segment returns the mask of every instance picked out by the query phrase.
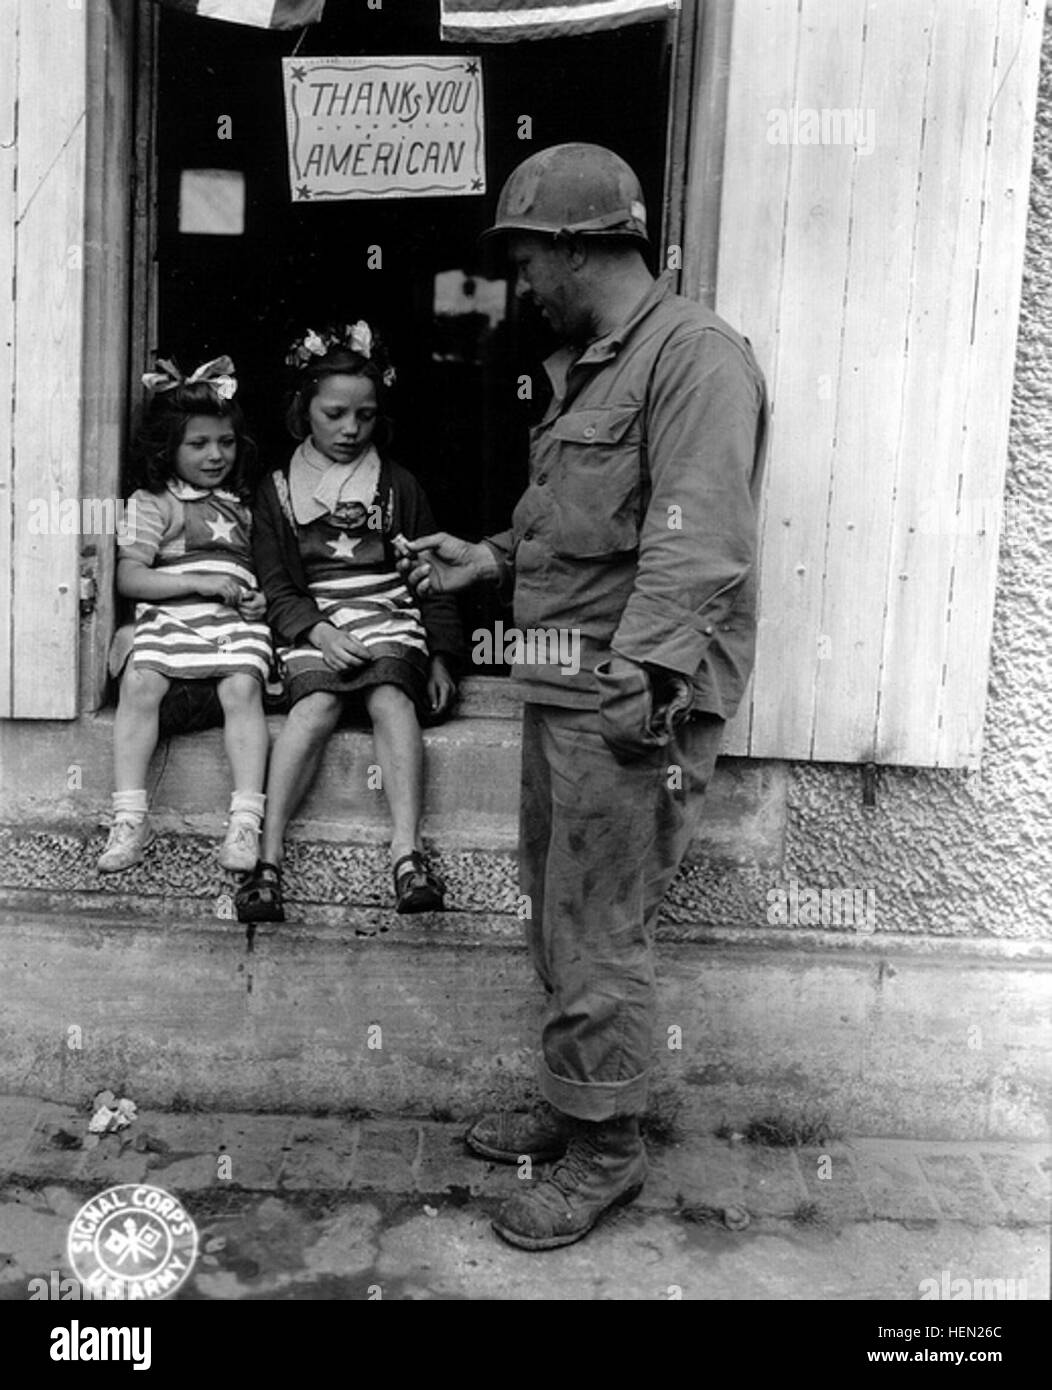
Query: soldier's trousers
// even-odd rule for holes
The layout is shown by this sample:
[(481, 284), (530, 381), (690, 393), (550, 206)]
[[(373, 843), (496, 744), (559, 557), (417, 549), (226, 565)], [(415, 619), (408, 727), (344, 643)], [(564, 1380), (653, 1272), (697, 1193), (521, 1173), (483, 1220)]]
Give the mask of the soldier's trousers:
[(658, 1018), (652, 941), (659, 906), (693, 836), (724, 728), (724, 720), (704, 714), (679, 727), (668, 746), (634, 763), (618, 763), (601, 737), (596, 712), (527, 703), (524, 710), (520, 838), (520, 884), (529, 899), (526, 929), (531, 959), (550, 997), (543, 1037), (542, 1094), (556, 1109), (591, 1122), (644, 1110)]

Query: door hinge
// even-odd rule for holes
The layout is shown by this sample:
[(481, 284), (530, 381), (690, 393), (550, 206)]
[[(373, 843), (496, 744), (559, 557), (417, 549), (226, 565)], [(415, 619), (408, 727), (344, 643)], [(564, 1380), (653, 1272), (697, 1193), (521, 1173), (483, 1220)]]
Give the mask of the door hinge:
[(90, 617), (94, 612), (96, 607), (98, 594), (97, 583), (93, 569), (85, 568), (80, 575), (79, 599), (80, 617)]

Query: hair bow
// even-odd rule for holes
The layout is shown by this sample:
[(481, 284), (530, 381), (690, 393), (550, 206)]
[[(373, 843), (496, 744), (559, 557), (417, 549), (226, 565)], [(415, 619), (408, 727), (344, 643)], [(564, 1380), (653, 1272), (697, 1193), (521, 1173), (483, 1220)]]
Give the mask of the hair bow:
[(309, 366), (313, 358), (323, 357), (335, 349), (342, 348), (358, 354), (380, 366), (383, 385), (390, 388), (396, 380), (396, 370), (387, 359), (386, 352), (379, 338), (366, 321), (360, 319), (354, 323), (327, 327), (320, 332), (310, 329), (291, 344), (286, 355), (286, 365), (299, 369)]
[(358, 352), (367, 359), (371, 358), (373, 345), (373, 333), (367, 322), (363, 320), (359, 320), (350, 326), (349, 343), (352, 350)]
[(153, 393), (162, 393), (183, 385), (204, 382), (211, 386), (220, 401), (230, 400), (238, 390), (234, 364), (230, 357), (224, 355), (201, 364), (189, 377), (185, 377), (173, 361), (158, 358), (157, 365), (161, 370), (143, 374), (142, 380), (145, 387)]

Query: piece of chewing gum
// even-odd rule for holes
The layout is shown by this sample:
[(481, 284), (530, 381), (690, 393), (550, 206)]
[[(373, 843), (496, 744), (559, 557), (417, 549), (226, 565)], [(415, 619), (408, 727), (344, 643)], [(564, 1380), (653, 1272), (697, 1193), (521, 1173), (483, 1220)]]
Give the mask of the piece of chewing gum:
[(412, 557), (413, 553), (406, 539), (402, 533), (398, 533), (392, 537), (392, 546), (396, 553), (401, 558), (407, 558)]

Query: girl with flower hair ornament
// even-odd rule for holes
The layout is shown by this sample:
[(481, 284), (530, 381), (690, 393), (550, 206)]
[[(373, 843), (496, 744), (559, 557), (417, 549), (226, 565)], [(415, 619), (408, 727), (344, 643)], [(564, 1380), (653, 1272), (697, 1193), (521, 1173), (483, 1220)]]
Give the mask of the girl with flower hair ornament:
[(150, 838), (145, 774), (157, 743), (162, 700), (178, 682), (212, 682), (223, 710), (225, 746), (234, 781), (227, 831), (218, 859), (225, 870), (246, 872), (257, 863), (268, 741), (262, 696), (272, 654), (263, 598), (253, 570), (247, 488), (255, 453), (235, 397), (237, 385), (231, 360), (224, 356), (202, 365), (187, 379), (171, 362), (159, 361), (160, 370), (142, 377), (151, 394), (136, 442), (133, 462), (141, 485), (129, 498), (128, 521), (118, 536), (117, 590), (137, 603), (133, 637), (124, 628), (116, 637), (110, 669), (122, 679), (114, 727), (114, 819), (107, 844), (97, 864), (99, 872), (118, 872), (138, 863)]
[(313, 780), (324, 746), (344, 714), (364, 707), (372, 724), (377, 760), (392, 819), (391, 859), (398, 912), (442, 910), (445, 887), (428, 864), (419, 835), (423, 800), (423, 746), (420, 721), (442, 718), (452, 706), (463, 642), (455, 602), (446, 596), (417, 601), (395, 568), (400, 543), (432, 530), (432, 513), (417, 480), (388, 456), (387, 395), (395, 376), (383, 345), (367, 323), (306, 332), (285, 358), (296, 379), (286, 419), (297, 446), (287, 466), (265, 477), (256, 500), (254, 551), (292, 707), (271, 754), (261, 860), (235, 897), (240, 921), (284, 921), (282, 866), (286, 826)]

